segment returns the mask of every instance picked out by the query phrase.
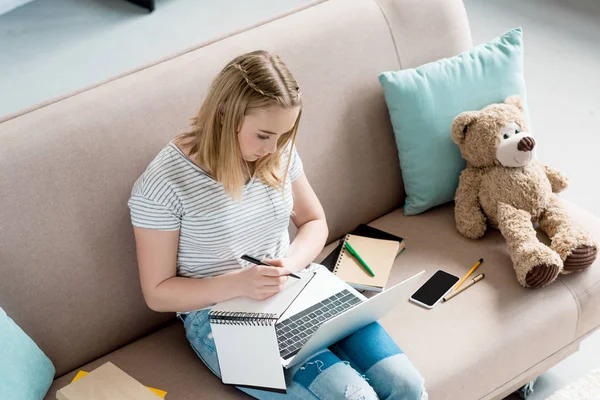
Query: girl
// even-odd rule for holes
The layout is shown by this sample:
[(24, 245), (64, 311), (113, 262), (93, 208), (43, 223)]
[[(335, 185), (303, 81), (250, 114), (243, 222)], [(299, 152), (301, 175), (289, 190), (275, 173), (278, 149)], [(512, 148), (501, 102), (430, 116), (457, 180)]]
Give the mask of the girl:
[[(256, 51), (234, 58), (216, 77), (190, 131), (172, 140), (159, 153), (134, 185), (129, 203), (136, 242), (141, 285), (145, 300), (151, 309), (161, 312), (176, 312), (183, 321), (187, 338), (198, 356), (215, 375), (219, 375), (218, 360), (208, 318), (208, 312), (212, 304), (239, 296), (265, 300), (283, 288), (289, 274), (308, 266), (323, 249), (328, 233), (324, 212), (303, 171), (302, 163), (294, 145), (302, 112), (302, 95), (296, 81), (279, 57), (266, 51)], [(326, 349), (305, 362), (286, 371), (287, 391), (285, 395), (245, 388), (241, 390), (258, 399), (425, 399), (423, 380), (407, 358), (379, 324), (373, 323)], [(245, 253), (266, 259), (272, 266), (249, 266), (240, 257)], [(296, 238), (290, 244), (288, 230), (290, 218), (298, 229)]]

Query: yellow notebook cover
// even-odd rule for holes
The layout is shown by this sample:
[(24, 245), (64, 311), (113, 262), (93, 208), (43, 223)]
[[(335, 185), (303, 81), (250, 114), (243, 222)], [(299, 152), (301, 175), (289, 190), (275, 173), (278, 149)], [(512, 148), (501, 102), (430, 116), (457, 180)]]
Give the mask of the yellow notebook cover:
[(344, 238), (342, 244), (346, 241), (351, 245), (376, 275), (372, 278), (355, 257), (342, 246), (339, 256), (333, 271), (335, 275), (357, 289), (362, 289), (378, 291), (382, 291), (386, 286), (396, 257), (400, 250), (400, 243), (397, 241), (386, 240), (348, 234)]

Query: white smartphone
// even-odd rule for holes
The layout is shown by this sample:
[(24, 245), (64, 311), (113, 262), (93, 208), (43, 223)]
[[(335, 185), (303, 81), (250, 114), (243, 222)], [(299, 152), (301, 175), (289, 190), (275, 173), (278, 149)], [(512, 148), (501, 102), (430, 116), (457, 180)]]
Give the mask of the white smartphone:
[(439, 270), (428, 280), (410, 297), (410, 301), (429, 309), (434, 308), (439, 302), (455, 285), (459, 281), (458, 277), (442, 270)]

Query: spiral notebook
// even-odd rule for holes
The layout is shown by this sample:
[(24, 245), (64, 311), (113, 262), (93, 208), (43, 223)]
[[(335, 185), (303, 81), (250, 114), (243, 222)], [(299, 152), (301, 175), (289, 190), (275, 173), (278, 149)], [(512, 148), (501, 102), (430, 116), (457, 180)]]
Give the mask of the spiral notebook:
[[(396, 241), (400, 244), (398, 252), (399, 253), (403, 251), (405, 247), (405, 239), (401, 237), (364, 224), (360, 224), (353, 230), (348, 233), (356, 235), (375, 238), (379, 239)], [(333, 272), (335, 265), (342, 247), (340, 243), (335, 249), (322, 260), (320, 264), (324, 266), (328, 269)]]
[(215, 305), (209, 313), (209, 319), (217, 352), (222, 383), (227, 384), (277, 392), (286, 393), (286, 386), (283, 367), (279, 350), (275, 327), (276, 322), (292, 303), (314, 276), (314, 272), (298, 272), (301, 279), (289, 278), (284, 289), (270, 298), (260, 301), (245, 297), (238, 297)]
[[(383, 291), (386, 286), (396, 257), (400, 250), (401, 245), (398, 241), (392, 240), (387, 240), (350, 234), (346, 234), (341, 241), (341, 248), (332, 272), (341, 279), (357, 289), (362, 289), (374, 291)], [(372, 270), (376, 276), (369, 275), (356, 258), (345, 249), (344, 242), (348, 242), (356, 251)]]

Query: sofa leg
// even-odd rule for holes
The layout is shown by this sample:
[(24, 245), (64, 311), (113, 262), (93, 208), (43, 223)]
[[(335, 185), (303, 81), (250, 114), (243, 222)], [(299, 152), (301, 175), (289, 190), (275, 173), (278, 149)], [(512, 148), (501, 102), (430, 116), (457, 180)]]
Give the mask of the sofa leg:
[(534, 385), (537, 379), (536, 377), (535, 379), (529, 382), (523, 386), (515, 392), (521, 399), (526, 399), (534, 393)]

